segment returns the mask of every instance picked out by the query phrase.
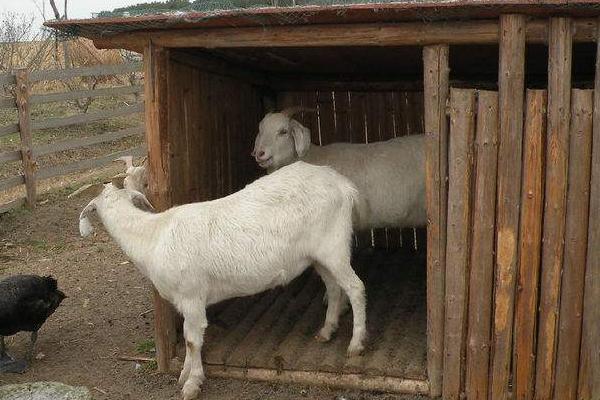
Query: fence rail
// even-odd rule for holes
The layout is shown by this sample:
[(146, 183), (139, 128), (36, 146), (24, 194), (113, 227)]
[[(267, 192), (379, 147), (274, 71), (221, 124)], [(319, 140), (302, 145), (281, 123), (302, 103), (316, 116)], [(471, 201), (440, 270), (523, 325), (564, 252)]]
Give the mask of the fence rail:
[(88, 137), (68, 139), (41, 145), (32, 145), (33, 131), (52, 128), (58, 128), (89, 123), (116, 117), (140, 113), (144, 111), (143, 100), (128, 106), (61, 117), (31, 120), (31, 106), (43, 104), (106, 96), (137, 95), (143, 94), (143, 86), (136, 85), (62, 92), (58, 93), (30, 94), (32, 83), (40, 81), (63, 80), (80, 77), (107, 76), (135, 73), (141, 71), (141, 62), (115, 65), (103, 65), (81, 68), (39, 71), (17, 70), (9, 74), (0, 74), (0, 85), (6, 86), (15, 85), (16, 97), (0, 98), (0, 110), (17, 110), (18, 122), (0, 126), (0, 138), (8, 135), (19, 134), (20, 140), (20, 149), (0, 152), (0, 165), (9, 162), (21, 161), (24, 173), (0, 179), (0, 192), (26, 184), (27, 196), (13, 200), (5, 204), (0, 204), (0, 214), (26, 203), (30, 207), (35, 207), (37, 181), (107, 165), (120, 156), (129, 155), (139, 156), (146, 153), (145, 145), (71, 163), (41, 168), (37, 167), (36, 158), (64, 151), (101, 144), (143, 134), (144, 126), (132, 127)]

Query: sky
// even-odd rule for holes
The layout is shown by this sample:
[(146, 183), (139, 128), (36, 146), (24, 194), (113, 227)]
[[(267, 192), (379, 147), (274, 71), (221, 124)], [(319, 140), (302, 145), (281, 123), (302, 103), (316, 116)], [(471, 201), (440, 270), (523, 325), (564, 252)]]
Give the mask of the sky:
[[(67, 13), (69, 18), (89, 18), (95, 13), (120, 7), (137, 4), (147, 0), (68, 0)], [(50, 4), (48, 0), (0, 0), (0, 13), (8, 11), (29, 14), (34, 14), (36, 17), (36, 24), (41, 25), (43, 21), (41, 10), (45, 9), (46, 19), (53, 19), (53, 13)], [(63, 10), (64, 0), (54, 0), (62, 16)]]

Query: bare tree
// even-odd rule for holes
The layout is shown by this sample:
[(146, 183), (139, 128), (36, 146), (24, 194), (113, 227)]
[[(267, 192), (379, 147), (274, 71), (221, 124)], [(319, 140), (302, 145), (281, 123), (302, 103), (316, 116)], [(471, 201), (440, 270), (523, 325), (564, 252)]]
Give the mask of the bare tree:
[[(64, 0), (64, 10), (62, 18), (54, 0), (49, 0), (52, 9), (56, 20), (63, 19), (67, 19), (67, 0)], [(64, 63), (64, 68), (72, 67), (72, 63), (71, 60), (67, 41), (63, 39), (62, 44)], [(58, 51), (56, 51), (56, 58), (58, 62)], [(58, 45), (58, 36), (56, 42)]]

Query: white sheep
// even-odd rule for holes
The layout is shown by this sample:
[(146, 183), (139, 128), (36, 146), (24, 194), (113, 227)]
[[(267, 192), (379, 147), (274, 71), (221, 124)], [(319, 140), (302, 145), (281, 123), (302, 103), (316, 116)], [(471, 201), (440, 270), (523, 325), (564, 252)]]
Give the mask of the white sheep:
[(329, 166), (352, 181), (359, 190), (360, 200), (357, 211), (359, 216), (355, 222), (357, 229), (368, 229), (386, 227), (415, 227), (426, 226), (427, 221), (425, 199), (425, 162), (424, 135), (413, 135), (400, 137), (385, 141), (365, 144), (336, 143), (323, 146), (311, 145), (310, 130), (291, 117), (301, 108), (294, 107), (275, 113), (268, 113), (261, 121), (252, 154), (259, 166), (271, 172), (300, 159), (311, 164)]
[(88, 216), (95, 210), (109, 233), (145, 276), (150, 279), (163, 298), (171, 302), (184, 317), (184, 335), (186, 342), (186, 355), (179, 381), (184, 384), (182, 392), (185, 400), (196, 398), (204, 378), (200, 351), (207, 322), (205, 308), (209, 305), (234, 297), (250, 295), (290, 282), (312, 264), (326, 285), (328, 302), (325, 320), (316, 340), (328, 341), (337, 328), (343, 293), (350, 299), (354, 321), (352, 338), (347, 351), (350, 357), (362, 352), (366, 334), (365, 287), (350, 265), (353, 209), (358, 193), (352, 182), (329, 168), (297, 162), (250, 184), (238, 192), (217, 200), (178, 206), (160, 213), (146, 212), (135, 206), (150, 206), (143, 194), (108, 184), (95, 184), (83, 191), (96, 196), (80, 213), (80, 234), (85, 237), (93, 231)]

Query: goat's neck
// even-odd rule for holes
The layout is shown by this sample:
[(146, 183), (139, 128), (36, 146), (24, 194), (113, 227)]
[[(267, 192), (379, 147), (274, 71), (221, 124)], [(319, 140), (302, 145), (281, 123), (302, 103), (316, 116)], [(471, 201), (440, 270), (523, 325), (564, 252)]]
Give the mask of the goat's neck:
[[(147, 260), (151, 255), (155, 245), (159, 227), (160, 214), (154, 214), (142, 211), (136, 207), (129, 201), (122, 199), (116, 204), (111, 204), (107, 206), (97, 208), (98, 213), (106, 229), (110, 235), (133, 262), (137, 264), (140, 268), (146, 269), (150, 264)], [(145, 270), (146, 274), (150, 271)]]

